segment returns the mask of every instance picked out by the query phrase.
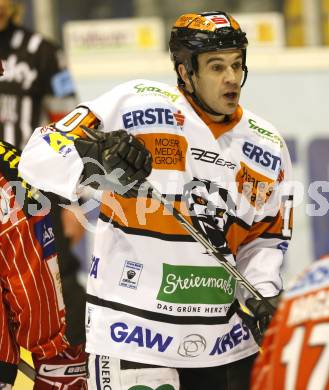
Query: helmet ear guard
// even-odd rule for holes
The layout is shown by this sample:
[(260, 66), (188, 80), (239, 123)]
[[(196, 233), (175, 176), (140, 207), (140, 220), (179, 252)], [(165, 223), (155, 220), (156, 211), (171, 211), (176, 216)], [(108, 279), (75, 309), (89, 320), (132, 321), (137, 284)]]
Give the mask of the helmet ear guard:
[(246, 63), (246, 50), (248, 43), (245, 31), (244, 33), (236, 20), (230, 15), (220, 11), (208, 12), (198, 14), (185, 14), (179, 17), (172, 28), (169, 46), (172, 60), (174, 64), (178, 80), (178, 85), (186, 91), (185, 84), (180, 75), (178, 68), (179, 64), (183, 64), (187, 72), (193, 91), (190, 95), (193, 99), (202, 109), (211, 114), (216, 115), (221, 115), (205, 105), (196, 95), (192, 77), (193, 73), (197, 72), (198, 68), (197, 56), (203, 52), (219, 51), (231, 49), (240, 49), (242, 52), (242, 67), (244, 74), (241, 87), (245, 84), (248, 73), (248, 69)]
[[(241, 85), (241, 89), (243, 87), (247, 79), (248, 75), (248, 68), (246, 64), (246, 59), (244, 59), (243, 65), (242, 67), (244, 74)], [(245, 52), (244, 57), (246, 57), (246, 53)]]

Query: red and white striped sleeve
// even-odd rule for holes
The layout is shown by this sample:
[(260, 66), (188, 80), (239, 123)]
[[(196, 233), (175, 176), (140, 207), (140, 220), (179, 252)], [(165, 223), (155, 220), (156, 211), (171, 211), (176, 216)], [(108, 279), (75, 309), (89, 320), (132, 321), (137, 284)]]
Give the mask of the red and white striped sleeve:
[[(0, 236), (1, 290), (2, 295), (0, 321), (1, 328), (0, 343), (0, 361), (5, 361), (9, 363), (18, 363), (18, 346), (21, 346), (43, 358), (47, 358), (56, 355), (68, 346), (64, 336), (65, 324), (65, 310), (62, 295), (60, 277), (55, 246), (55, 240), (49, 215), (43, 216), (30, 216), (17, 206), (15, 199), (8, 189), (5, 191), (1, 188), (1, 216), (2, 220)], [(9, 211), (6, 215), (6, 206)]]

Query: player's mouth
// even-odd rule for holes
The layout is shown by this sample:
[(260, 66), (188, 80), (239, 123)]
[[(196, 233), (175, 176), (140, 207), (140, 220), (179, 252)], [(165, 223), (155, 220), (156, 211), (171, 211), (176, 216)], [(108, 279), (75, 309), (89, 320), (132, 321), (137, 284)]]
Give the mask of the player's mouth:
[(225, 98), (226, 99), (230, 101), (235, 101), (238, 97), (238, 93), (236, 92), (228, 92), (223, 95)]

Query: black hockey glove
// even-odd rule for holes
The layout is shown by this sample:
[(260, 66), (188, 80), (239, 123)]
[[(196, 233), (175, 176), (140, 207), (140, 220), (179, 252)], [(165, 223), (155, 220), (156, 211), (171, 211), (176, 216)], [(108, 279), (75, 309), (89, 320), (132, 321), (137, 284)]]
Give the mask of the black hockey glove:
[(94, 188), (99, 189), (106, 189), (106, 182), (101, 175), (109, 174), (116, 184), (111, 186), (111, 189), (123, 196), (128, 197), (136, 195), (136, 188), (150, 175), (152, 168), (152, 155), (137, 138), (123, 130), (114, 131), (107, 133), (81, 126), (88, 138), (80, 138), (75, 141), (75, 147), (84, 163), (84, 168), (82, 180)]
[(249, 315), (241, 309), (238, 309), (237, 312), (243, 320), (250, 330), (254, 338), (258, 345), (261, 345), (262, 340), (265, 332), (268, 327), (280, 301), (280, 297), (281, 293), (276, 296), (265, 298), (270, 305), (267, 304), (263, 301), (258, 300), (254, 298), (250, 298), (246, 300), (246, 306), (254, 316)]

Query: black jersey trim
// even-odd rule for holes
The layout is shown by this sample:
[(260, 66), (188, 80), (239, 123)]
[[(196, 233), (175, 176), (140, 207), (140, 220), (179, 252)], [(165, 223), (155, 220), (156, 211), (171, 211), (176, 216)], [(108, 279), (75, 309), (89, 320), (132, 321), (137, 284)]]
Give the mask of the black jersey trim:
[(279, 213), (278, 213), (274, 216), (267, 216), (260, 220), (255, 222), (253, 222), (253, 226), (258, 224), (261, 223), (272, 223), (276, 221), (279, 215)]
[(209, 325), (224, 324), (228, 323), (230, 319), (236, 311), (239, 306), (237, 299), (233, 302), (228, 311), (226, 316), (207, 317), (203, 316), (178, 316), (159, 313), (133, 307), (116, 302), (103, 299), (87, 293), (87, 302), (99, 306), (109, 308), (113, 310), (124, 312), (139, 317), (150, 320), (167, 323), (182, 325)]
[(271, 233), (265, 232), (259, 236), (259, 238), (268, 239), (277, 239), (285, 241), (291, 239), (288, 237), (286, 237), (281, 234), (277, 233)]
[(121, 225), (102, 213), (99, 214), (99, 219), (105, 222), (112, 224), (114, 228), (117, 228), (128, 234), (150, 237), (160, 239), (166, 241), (192, 242), (196, 242), (192, 236), (188, 235), (166, 234), (150, 230), (137, 228), (133, 228)]

